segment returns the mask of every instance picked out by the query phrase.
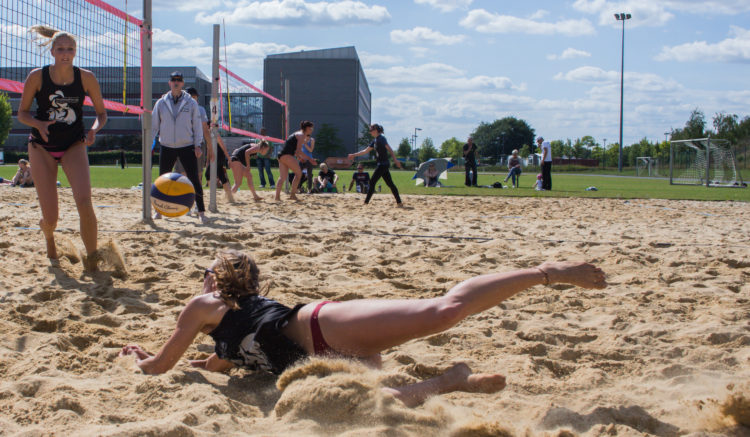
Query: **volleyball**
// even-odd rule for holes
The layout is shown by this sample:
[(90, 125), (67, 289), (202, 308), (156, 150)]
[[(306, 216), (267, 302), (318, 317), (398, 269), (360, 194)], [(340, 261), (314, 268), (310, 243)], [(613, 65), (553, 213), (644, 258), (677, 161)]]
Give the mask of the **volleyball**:
[(189, 211), (195, 200), (195, 192), (194, 187), (187, 177), (178, 173), (167, 173), (158, 177), (152, 185), (151, 192), (152, 205), (156, 211), (164, 216), (171, 217), (176, 217), (184, 215)]

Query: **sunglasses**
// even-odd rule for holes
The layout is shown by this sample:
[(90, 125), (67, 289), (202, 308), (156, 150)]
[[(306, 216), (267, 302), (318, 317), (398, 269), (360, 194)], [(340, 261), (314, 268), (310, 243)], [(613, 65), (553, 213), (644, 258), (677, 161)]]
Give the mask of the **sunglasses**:
[(183, 79), (181, 78), (170, 78), (170, 82), (183, 82)]

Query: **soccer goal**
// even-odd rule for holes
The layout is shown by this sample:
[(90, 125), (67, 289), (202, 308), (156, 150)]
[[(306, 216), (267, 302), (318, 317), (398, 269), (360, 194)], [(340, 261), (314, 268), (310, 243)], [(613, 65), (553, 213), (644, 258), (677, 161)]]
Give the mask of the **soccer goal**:
[(640, 176), (657, 177), (661, 176), (658, 168), (659, 164), (659, 160), (655, 158), (649, 157), (636, 157), (636, 176)]
[(737, 166), (737, 162), (728, 140), (705, 138), (702, 139), (679, 140), (670, 142), (670, 184), (677, 185), (704, 185), (708, 187), (746, 187)]

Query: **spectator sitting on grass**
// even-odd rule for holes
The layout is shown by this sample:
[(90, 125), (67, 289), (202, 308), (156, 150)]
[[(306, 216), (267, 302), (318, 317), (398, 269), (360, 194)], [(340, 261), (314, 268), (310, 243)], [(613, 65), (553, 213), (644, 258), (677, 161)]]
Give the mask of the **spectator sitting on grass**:
[(15, 176), (10, 181), (0, 178), (0, 184), (4, 184), (13, 186), (28, 187), (33, 187), (34, 185), (32, 177), (30, 162), (25, 159), (19, 159), (18, 164), (19, 168)]
[(321, 169), (317, 178), (315, 182), (316, 189), (322, 192), (337, 192), (336, 185), (338, 180), (338, 176), (334, 170), (328, 168), (328, 167), (325, 163), (321, 163), (320, 166)]
[(351, 181), (347, 191), (351, 191), (353, 185), (356, 183), (356, 189), (358, 193), (366, 194), (369, 188), (370, 181), (370, 177), (369, 173), (365, 172), (363, 164), (359, 163), (357, 167), (357, 172), (353, 173)]
[(440, 187), (440, 182), (439, 184), (438, 178), (439, 174), (433, 162), (430, 162), (428, 168), (424, 174), (425, 178), (425, 187)]

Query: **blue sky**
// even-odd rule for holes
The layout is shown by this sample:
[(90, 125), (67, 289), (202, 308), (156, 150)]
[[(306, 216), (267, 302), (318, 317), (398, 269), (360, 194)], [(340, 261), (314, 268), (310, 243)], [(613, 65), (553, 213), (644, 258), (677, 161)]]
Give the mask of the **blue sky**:
[[(593, 0), (519, 1), (457, 0), (345, 1), (291, 0), (254, 1), (154, 0), (154, 65), (198, 65), (206, 74), (210, 72), (212, 24), (225, 20), (230, 69), (258, 85), (262, 85), (262, 59), (268, 53), (354, 45), (361, 57), (373, 96), (373, 121), (383, 124), (392, 143), (413, 134), (415, 126), (421, 128), (420, 139), (430, 135), (436, 145), (453, 136), (463, 139), (481, 122), (511, 115), (525, 120), (546, 139), (578, 138), (587, 134), (610, 144), (618, 139), (621, 27), (612, 14), (627, 11), (634, 17), (626, 23), (625, 74), (625, 145), (646, 138), (663, 141), (665, 131), (684, 125), (692, 109), (701, 108), (710, 119), (717, 111), (749, 116), (750, 0)], [(142, 15), (129, 1), (131, 12)], [(124, 0), (111, 2), (122, 9)]]

